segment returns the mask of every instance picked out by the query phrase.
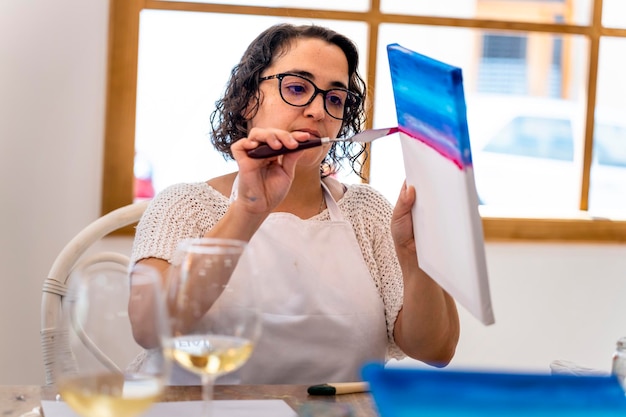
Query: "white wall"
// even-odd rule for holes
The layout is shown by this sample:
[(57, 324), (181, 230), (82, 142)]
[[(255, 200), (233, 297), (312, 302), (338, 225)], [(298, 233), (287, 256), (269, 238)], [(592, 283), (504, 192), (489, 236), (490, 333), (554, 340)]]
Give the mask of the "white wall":
[(550, 362), (557, 359), (571, 361), (579, 365), (609, 372), (612, 353), (617, 339), (626, 333), (626, 245), (535, 244), (489, 243), (486, 249), (491, 291), (496, 319), (495, 325), (485, 327), (461, 308), (462, 332), (456, 356), (450, 367), (519, 370), (529, 370), (537, 372), (550, 372)]
[(79, 229), (98, 216), (100, 204), (107, 48), (108, 0), (0, 0), (0, 264), (2, 268), (0, 300), (0, 383), (42, 383), (43, 379), (39, 341), (39, 311), (42, 283), (56, 254)]
[[(0, 257), (2, 288), (0, 292), (0, 384), (41, 384), (43, 377), (39, 339), (39, 312), (42, 283), (55, 256), (75, 233), (99, 215), (104, 121), (108, 0), (1, 0), (0, 5)], [(497, 324), (485, 328), (462, 310), (463, 334), (452, 366), (547, 370), (552, 359), (572, 360), (586, 366), (608, 370), (612, 349), (617, 338), (626, 334), (626, 245), (487, 244), (487, 257)], [(130, 239), (114, 239), (104, 244), (129, 250)]]

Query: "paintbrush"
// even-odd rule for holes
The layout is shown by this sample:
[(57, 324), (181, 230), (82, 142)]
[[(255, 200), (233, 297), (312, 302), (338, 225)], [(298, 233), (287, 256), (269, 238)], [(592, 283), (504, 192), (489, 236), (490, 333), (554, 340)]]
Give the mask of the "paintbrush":
[(307, 391), (309, 395), (334, 395), (356, 393), (360, 393), (369, 391), (369, 384), (366, 382), (345, 382), (341, 383), (330, 383), (315, 385), (308, 387)]
[(266, 144), (262, 144), (256, 148), (248, 151), (247, 154), (252, 158), (258, 159), (272, 157), (305, 149), (321, 146), (327, 143), (342, 141), (357, 142), (367, 143), (379, 138), (395, 133), (399, 131), (397, 127), (393, 127), (391, 128), (371, 129), (363, 131), (349, 138), (329, 138), (329, 137), (310, 139), (299, 143), (297, 148), (291, 149), (284, 147), (277, 149), (273, 149)]

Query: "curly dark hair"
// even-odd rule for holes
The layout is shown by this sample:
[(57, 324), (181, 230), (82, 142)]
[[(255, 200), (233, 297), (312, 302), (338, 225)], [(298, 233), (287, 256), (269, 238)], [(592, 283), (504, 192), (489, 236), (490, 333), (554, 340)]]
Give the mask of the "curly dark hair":
[[(248, 46), (239, 63), (232, 70), (223, 97), (215, 103), (216, 107), (210, 117), (212, 131), (211, 140), (216, 149), (228, 160), (234, 159), (230, 147), (236, 141), (247, 136), (248, 132), (245, 114), (251, 102), (255, 103), (252, 109), (252, 115), (258, 110), (260, 77), (263, 71), (279, 56), (287, 51), (292, 40), (302, 38), (316, 38), (338, 46), (344, 53), (348, 61), (349, 81), (348, 89), (362, 98), (358, 106), (351, 110), (342, 124), (338, 137), (349, 137), (361, 130), (365, 120), (365, 110), (366, 84), (358, 71), (358, 51), (355, 44), (348, 38), (330, 29), (315, 25), (296, 26), (289, 24), (279, 24), (266, 29)], [(362, 164), (367, 157), (364, 144), (348, 142), (333, 142), (330, 149), (320, 166), (321, 176), (327, 176), (336, 172), (341, 166), (342, 160), (347, 159), (352, 170), (362, 178)]]

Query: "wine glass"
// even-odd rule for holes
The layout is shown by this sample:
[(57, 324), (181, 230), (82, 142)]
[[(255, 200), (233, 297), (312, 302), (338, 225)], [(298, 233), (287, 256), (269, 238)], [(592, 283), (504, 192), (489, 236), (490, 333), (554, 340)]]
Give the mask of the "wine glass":
[(185, 240), (180, 243), (174, 256), (166, 290), (166, 295), (173, 336), (165, 351), (180, 367), (201, 377), (205, 414), (210, 416), (213, 385), (217, 377), (235, 371), (245, 364), (252, 352), (261, 330), (261, 320), (257, 305), (257, 299), (254, 258), (251, 249), (246, 242), (230, 239), (199, 238)]
[(160, 274), (155, 269), (141, 265), (134, 266), (131, 271), (117, 264), (100, 263), (80, 268), (71, 274), (68, 290), (62, 304), (62, 334), (54, 349), (56, 386), (61, 397), (75, 412), (84, 417), (136, 417), (146, 410), (160, 397), (169, 375), (169, 360), (165, 358), (155, 361), (148, 370), (130, 370), (129, 365), (143, 353), (143, 348), (135, 342), (129, 318), (129, 304), (134, 297), (133, 305), (140, 305), (147, 319), (142, 323), (142, 330), (154, 336), (153, 344), (157, 348), (162, 339), (168, 336), (169, 328), (163, 296), (160, 286)]

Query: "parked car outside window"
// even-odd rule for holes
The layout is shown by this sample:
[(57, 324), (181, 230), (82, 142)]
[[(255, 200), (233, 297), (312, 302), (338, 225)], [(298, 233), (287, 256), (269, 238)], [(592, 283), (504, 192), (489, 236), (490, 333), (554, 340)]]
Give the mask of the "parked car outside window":
[[(474, 169), (479, 199), (483, 205), (527, 210), (553, 208), (555, 212), (578, 211), (581, 187), (584, 121), (583, 109), (575, 103), (561, 100), (531, 98), (527, 97), (519, 99), (501, 98), (493, 96), (468, 103), (468, 117)], [(589, 208), (591, 214), (626, 216), (626, 119), (608, 118), (608, 113), (598, 112), (594, 137), (593, 159), (591, 173)]]

